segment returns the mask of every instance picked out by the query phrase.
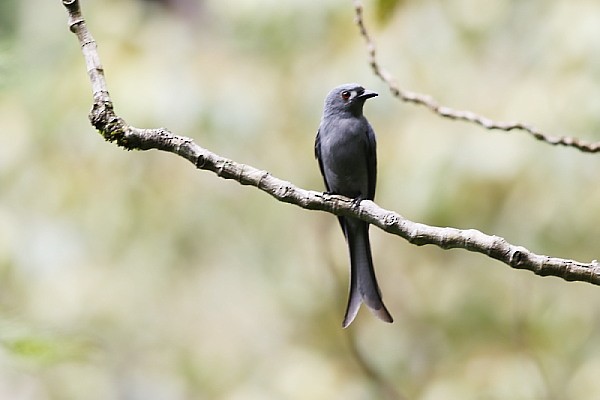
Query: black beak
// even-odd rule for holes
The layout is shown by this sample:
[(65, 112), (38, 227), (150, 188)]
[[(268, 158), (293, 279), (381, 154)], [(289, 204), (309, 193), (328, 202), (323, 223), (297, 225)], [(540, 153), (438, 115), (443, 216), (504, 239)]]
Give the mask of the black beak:
[(361, 94), (356, 97), (363, 99), (365, 99), (366, 101), (366, 99), (378, 96), (378, 93), (370, 90), (364, 90)]

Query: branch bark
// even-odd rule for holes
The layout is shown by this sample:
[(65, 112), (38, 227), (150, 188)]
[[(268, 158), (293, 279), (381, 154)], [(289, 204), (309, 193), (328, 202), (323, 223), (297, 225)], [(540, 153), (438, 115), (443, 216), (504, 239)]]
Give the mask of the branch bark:
[(96, 44), (83, 19), (78, 0), (61, 0), (69, 15), (69, 28), (78, 38), (86, 64), (93, 95), (93, 106), (89, 116), (91, 123), (103, 136), (106, 140), (128, 150), (143, 150), (156, 149), (176, 154), (188, 160), (199, 169), (208, 170), (225, 179), (232, 179), (243, 185), (254, 186), (280, 201), (296, 205), (304, 209), (325, 211), (332, 214), (359, 218), (387, 232), (401, 237), (413, 244), (419, 246), (430, 244), (445, 249), (459, 248), (487, 255), (516, 269), (528, 270), (537, 275), (559, 277), (569, 281), (581, 281), (600, 285), (600, 268), (597, 260), (587, 263), (535, 254), (521, 246), (512, 245), (500, 237), (487, 235), (475, 229), (462, 230), (448, 227), (435, 227), (411, 221), (392, 211), (384, 209), (371, 201), (362, 201), (358, 206), (349, 198), (298, 188), (289, 182), (276, 178), (265, 171), (224, 158), (201, 147), (188, 137), (176, 135), (164, 128), (142, 129), (131, 126), (116, 114), (108, 90)]
[(508, 132), (515, 130), (524, 131), (540, 141), (553, 145), (560, 145), (574, 148), (587, 153), (595, 153), (600, 152), (600, 142), (590, 142), (573, 137), (565, 136), (553, 136), (532, 125), (520, 122), (498, 122), (467, 110), (457, 110), (442, 105), (430, 95), (418, 93), (400, 88), (393, 76), (378, 63), (376, 55), (376, 47), (366, 27), (363, 16), (363, 7), (360, 0), (354, 0), (355, 21), (365, 42), (369, 58), (368, 61), (375, 75), (387, 85), (392, 95), (405, 102), (423, 106), (441, 117), (473, 123), (489, 130), (497, 130)]

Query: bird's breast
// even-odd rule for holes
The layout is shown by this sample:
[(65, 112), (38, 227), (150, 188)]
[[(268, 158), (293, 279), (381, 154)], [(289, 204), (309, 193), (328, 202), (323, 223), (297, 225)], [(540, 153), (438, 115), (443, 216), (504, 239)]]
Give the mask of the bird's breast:
[(339, 120), (334, 124), (323, 124), (320, 130), (320, 149), (324, 170), (325, 177), (329, 186), (332, 191), (349, 197), (366, 196), (368, 192), (368, 156), (366, 131), (367, 127), (353, 121)]

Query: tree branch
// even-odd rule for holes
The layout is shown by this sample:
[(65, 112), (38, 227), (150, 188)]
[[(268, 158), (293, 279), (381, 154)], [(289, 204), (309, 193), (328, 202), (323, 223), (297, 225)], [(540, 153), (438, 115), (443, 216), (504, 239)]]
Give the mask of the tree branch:
[(552, 145), (560, 145), (575, 148), (583, 152), (592, 153), (600, 152), (600, 142), (589, 142), (578, 138), (563, 136), (555, 136), (547, 134), (537, 127), (521, 122), (497, 122), (467, 110), (456, 110), (442, 105), (429, 95), (409, 91), (400, 88), (391, 74), (382, 67), (377, 61), (375, 45), (365, 25), (363, 15), (363, 7), (360, 0), (354, 0), (355, 21), (366, 44), (369, 57), (368, 61), (375, 75), (381, 79), (388, 87), (392, 95), (405, 102), (424, 106), (441, 117), (469, 122), (490, 130), (499, 130), (507, 132), (514, 130), (520, 130), (528, 133), (536, 139)]
[(389, 233), (397, 235), (418, 246), (432, 244), (444, 249), (459, 248), (487, 255), (516, 269), (525, 269), (541, 276), (557, 276), (569, 281), (581, 281), (600, 285), (600, 268), (596, 260), (586, 263), (534, 254), (524, 247), (512, 245), (501, 237), (488, 235), (473, 229), (463, 230), (452, 228), (435, 227), (413, 222), (392, 211), (381, 208), (372, 201), (362, 201), (358, 206), (349, 198), (298, 188), (289, 182), (276, 178), (265, 171), (224, 158), (199, 146), (190, 138), (176, 135), (164, 128), (150, 129), (140, 129), (129, 125), (121, 118), (115, 114), (107, 87), (96, 44), (83, 19), (78, 0), (61, 0), (69, 13), (69, 28), (77, 37), (81, 46), (92, 88), (94, 102), (89, 118), (94, 127), (102, 134), (105, 139), (129, 150), (141, 150), (158, 149), (176, 154), (188, 160), (198, 168), (211, 171), (221, 178), (235, 180), (241, 184), (254, 186), (280, 201), (296, 205), (305, 209), (323, 211), (337, 215), (359, 218)]

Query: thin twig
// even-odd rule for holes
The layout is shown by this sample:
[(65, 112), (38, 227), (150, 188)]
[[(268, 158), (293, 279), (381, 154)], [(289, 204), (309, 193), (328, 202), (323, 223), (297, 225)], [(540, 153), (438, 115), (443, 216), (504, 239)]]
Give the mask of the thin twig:
[(520, 130), (528, 133), (536, 139), (552, 145), (560, 145), (575, 148), (583, 152), (590, 153), (600, 152), (600, 142), (591, 142), (569, 136), (554, 136), (545, 133), (537, 127), (520, 122), (498, 122), (482, 116), (467, 110), (457, 110), (441, 105), (432, 96), (401, 89), (391, 74), (382, 67), (377, 60), (375, 45), (365, 25), (363, 14), (363, 7), (360, 0), (354, 0), (355, 20), (361, 35), (365, 41), (368, 54), (368, 61), (375, 75), (381, 79), (388, 87), (391, 93), (402, 101), (424, 106), (441, 117), (474, 123), (490, 130), (499, 130), (507, 132), (514, 130)]
[(411, 221), (394, 212), (381, 208), (372, 201), (364, 200), (357, 205), (353, 200), (346, 197), (298, 188), (289, 182), (276, 178), (265, 171), (224, 158), (199, 146), (190, 138), (173, 134), (165, 128), (149, 129), (140, 129), (129, 125), (115, 113), (106, 84), (96, 45), (82, 17), (78, 0), (62, 0), (69, 13), (69, 27), (79, 40), (86, 63), (94, 100), (90, 121), (105, 139), (129, 150), (143, 150), (156, 149), (176, 154), (192, 162), (197, 168), (212, 171), (221, 178), (237, 180), (240, 184), (254, 186), (280, 201), (296, 205), (304, 209), (325, 211), (332, 214), (357, 218), (376, 226), (389, 233), (397, 235), (418, 246), (432, 244), (444, 249), (459, 248), (487, 255), (516, 269), (528, 270), (539, 276), (555, 276), (570, 281), (581, 281), (600, 286), (600, 267), (596, 260), (587, 263), (535, 254), (523, 247), (510, 244), (501, 237), (487, 235), (475, 229), (464, 230), (446, 227), (435, 227)]

